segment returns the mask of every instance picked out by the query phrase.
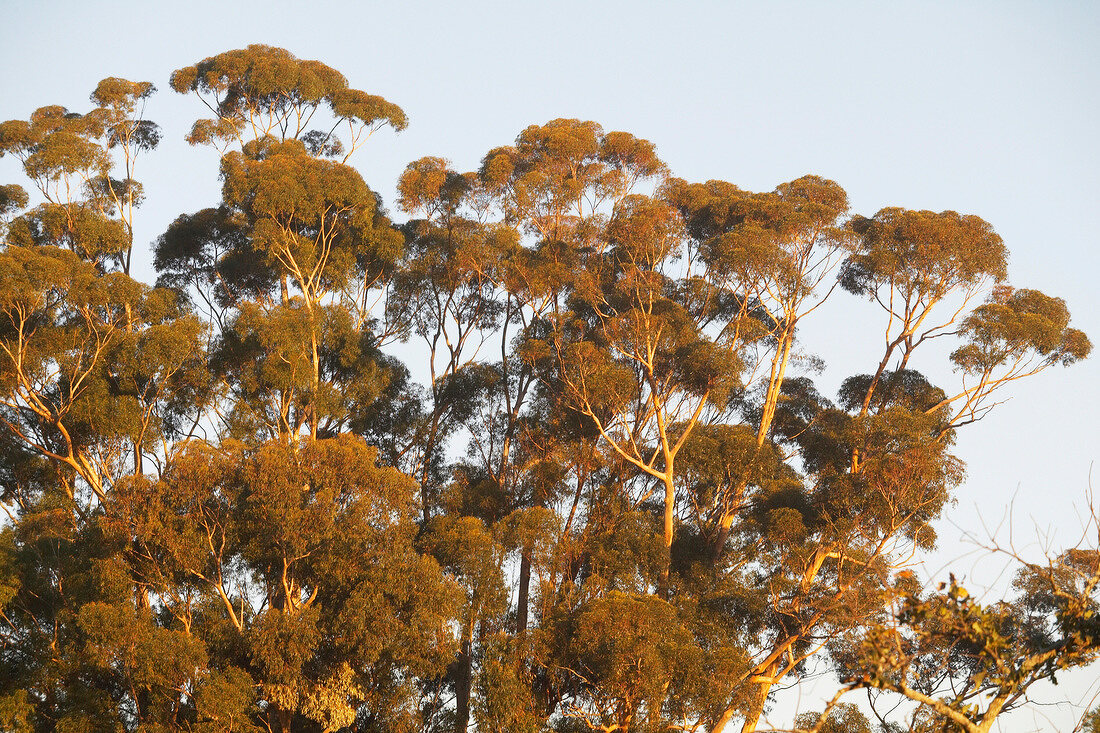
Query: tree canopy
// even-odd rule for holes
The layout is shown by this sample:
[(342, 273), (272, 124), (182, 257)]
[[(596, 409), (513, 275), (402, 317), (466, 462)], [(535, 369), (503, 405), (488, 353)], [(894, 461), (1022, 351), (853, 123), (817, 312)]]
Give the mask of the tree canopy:
[[(0, 125), (0, 154), (18, 158), (29, 186), (0, 185), (0, 622), (0, 729), (13, 731), (526, 732), (757, 731), (775, 690), (822, 669), (835, 673), (840, 690), (902, 696), (917, 706), (909, 720), (880, 721), (887, 729), (988, 731), (996, 717), (1022, 703), (1029, 685), (1100, 657), (1098, 542), (1020, 569), (1015, 598), (981, 605), (956, 580), (930, 593), (910, 569), (913, 556), (935, 545), (934, 521), (964, 488), (965, 469), (954, 442), (1002, 403), (1016, 381), (1087, 358), (1092, 346), (1060, 298), (1008, 283), (1006, 244), (979, 216), (892, 208), (859, 216), (839, 183), (811, 174), (758, 193), (727, 182), (676, 179), (650, 142), (587, 120), (559, 119), (528, 127), (465, 173), (438, 156), (411, 161), (398, 182), (397, 220), (352, 161), (374, 132), (408, 124), (397, 104), (355, 88), (334, 68), (259, 44), (209, 57), (171, 74), (170, 89), (201, 100), (187, 142), (218, 150), (221, 199), (169, 222), (150, 253), (159, 278), (152, 286), (133, 278), (134, 224), (144, 198), (137, 163), (153, 166), (161, 128), (143, 116), (153, 83), (104, 78), (84, 114), (54, 105)], [(831, 301), (851, 295), (870, 303), (845, 328), (884, 336), (879, 353), (830, 400), (819, 376), (831, 354), (810, 354), (804, 338)], [(871, 722), (838, 696), (823, 712), (799, 715), (800, 731), (871, 731)]]

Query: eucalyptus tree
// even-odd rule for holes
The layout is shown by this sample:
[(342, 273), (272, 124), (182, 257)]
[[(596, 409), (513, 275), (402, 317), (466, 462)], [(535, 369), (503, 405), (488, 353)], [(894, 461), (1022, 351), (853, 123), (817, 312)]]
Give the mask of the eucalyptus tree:
[[(774, 687), (831, 658), (852, 688), (869, 687), (919, 702), (919, 724), (985, 729), (1032, 681), (1095, 658), (1095, 556), (1078, 552), (1020, 576), (1021, 603), (980, 607), (959, 590), (923, 596), (905, 562), (935, 542), (932, 524), (962, 482), (965, 466), (952, 452), (957, 431), (986, 417), (1016, 380), (1088, 357), (1091, 346), (1061, 299), (1007, 284), (1005, 243), (979, 217), (891, 208), (850, 219), (846, 192), (829, 179), (807, 175), (766, 192), (674, 179), (650, 142), (567, 118), (529, 127), (465, 174), (433, 156), (411, 162), (398, 182), (400, 209), (413, 219), (396, 227), (350, 158), (378, 130), (406, 126), (400, 107), (352, 87), (337, 70), (266, 45), (211, 56), (172, 74), (172, 89), (198, 97), (212, 115), (194, 122), (187, 140), (219, 151), (222, 188), (218, 206), (178, 217), (155, 243), (156, 289), (131, 280), (134, 211), (143, 197), (134, 169), (160, 137), (142, 111), (153, 85), (106, 78), (83, 116), (52, 106), (0, 126), (0, 152), (18, 156), (39, 202), (17, 185), (0, 186), (0, 497), (10, 519), (0, 531), (0, 728), (244, 731), (575, 730), (756, 730)], [(840, 289), (877, 303), (885, 323), (853, 318), (852, 328), (884, 333), (883, 352), (828, 399), (811, 378), (824, 364), (802, 337)], [(804, 726), (863, 728), (861, 717), (835, 704)], [(386, 349), (394, 339), (419, 341), (427, 380)]]
[[(28, 121), (13, 120), (0, 124), (0, 153), (16, 156), (43, 201), (11, 220), (5, 232), (5, 279), (3, 372), (7, 375), (3, 399), (8, 437), (34, 454), (51, 458), (62, 472), (61, 483), (71, 494), (77, 477), (98, 501), (112, 480), (132, 469), (141, 472), (146, 454), (166, 456), (166, 443), (181, 431), (201, 391), (193, 374), (200, 366), (202, 326), (170, 292), (148, 288), (127, 277), (132, 259), (134, 210), (142, 201), (142, 187), (133, 177), (138, 157), (158, 145), (160, 128), (142, 116), (145, 101), (156, 90), (151, 83), (109, 78), (101, 81), (90, 98), (99, 106), (84, 115), (56, 106), (37, 109)], [(30, 200), (18, 185), (5, 187), (5, 214), (26, 207)]]
[[(472, 405), (488, 368), (477, 360), (486, 342), (499, 327), (502, 308), (497, 264), (511, 243), (508, 231), (487, 220), (486, 201), (475, 173), (460, 174), (450, 169), (446, 161), (438, 158), (424, 158), (409, 164), (399, 181), (399, 206), (408, 214), (422, 216), (406, 224), (406, 256), (393, 280), (390, 301), (392, 319), (421, 340), (427, 352), (429, 402), (420, 428), (409, 436), (408, 467), (418, 478), (424, 495), (422, 510), (425, 523), (439, 508), (439, 493), (444, 471), (443, 463), (448, 434), (470, 422)], [(501, 335), (501, 364), (507, 361), (507, 335)]]
[[(850, 225), (859, 238), (857, 249), (844, 263), (841, 282), (845, 289), (876, 302), (887, 314), (884, 355), (867, 388), (860, 412), (866, 412), (878, 382), (896, 352), (901, 352), (896, 369), (905, 369), (914, 350), (925, 341), (945, 333), (956, 321), (972, 300), (991, 284), (1003, 282), (1006, 277), (1007, 251), (1002, 240), (985, 220), (948, 211), (940, 213), (886, 207), (871, 218), (855, 217)], [(949, 316), (937, 318), (931, 314), (953, 296), (958, 302), (949, 302)]]
[(11, 441), (56, 463), (60, 484), (72, 500), (77, 498), (76, 478), (100, 502), (115, 479), (142, 468), (142, 456), (148, 451), (165, 456), (168, 442), (185, 430), (195, 400), (201, 396), (201, 348), (203, 324), (183, 310), (172, 292), (145, 287), (121, 273), (101, 275), (92, 264), (56, 247), (10, 247), (3, 254), (4, 293), (0, 307), (3, 319), (2, 360), (4, 383), (2, 420)]
[(1096, 547), (1079, 545), (1044, 563), (1023, 562), (1013, 584), (1019, 597), (987, 604), (972, 597), (953, 575), (934, 592), (926, 594), (911, 586), (900, 596), (881, 625), (873, 627), (844, 660), (842, 671), (847, 680), (846, 690), (870, 689), (885, 697), (901, 697), (917, 704), (911, 729), (922, 731), (953, 729), (976, 733), (992, 730), (1001, 715), (1023, 704), (1031, 686), (1046, 679), (1056, 682), (1058, 673), (1087, 666), (1100, 658), (1100, 628), (1095, 617), (1100, 605), (1100, 566)]
[(205, 645), (213, 668), (238, 680), (240, 694), (250, 699), (254, 718), (279, 731), (315, 724), (325, 730), (338, 730), (355, 724), (386, 730), (409, 729), (419, 721), (419, 691), (409, 680), (438, 676), (452, 659), (454, 642), (447, 630), (458, 604), (456, 583), (445, 577), (437, 563), (414, 549), (415, 488), (412, 480), (395, 469), (376, 466), (376, 452), (360, 438), (348, 435), (293, 444), (276, 440), (251, 448), (232, 441), (217, 447), (198, 442), (185, 447), (159, 482), (136, 480), (115, 493), (105, 530), (133, 536), (125, 555), (138, 576), (156, 591), (169, 624)]
[[(751, 213), (753, 197), (728, 184), (678, 185), (679, 202), (712, 278), (762, 324), (767, 335), (752, 346), (771, 350), (770, 367), (757, 390), (748, 390), (743, 409), (749, 425), (697, 431), (698, 447), (686, 453), (695, 512), (702, 534), (721, 538), (716, 557), (729, 553), (725, 567), (736, 569), (727, 581), (767, 588), (767, 608), (753, 610), (750, 625), (764, 622), (748, 645), (754, 659), (741, 683), (756, 687), (755, 702), (742, 709), (733, 703), (709, 725), (716, 730), (740, 714), (744, 730), (754, 730), (771, 686), (821, 652), (831, 639), (874, 619), (891, 597), (890, 570), (894, 562), (935, 541), (929, 524), (962, 479), (962, 465), (949, 451), (955, 430), (974, 416), (971, 405), (983, 405), (992, 389), (1056, 363), (1069, 363), (1088, 354), (1088, 339), (1070, 327), (1058, 300), (1037, 294), (1014, 312), (993, 304), (1007, 300), (1012, 289), (992, 289), (992, 302), (963, 317), (973, 300), (1004, 277), (1004, 246), (989, 225), (976, 217), (887, 209), (871, 220), (855, 217), (846, 232), (839, 217), (846, 207), (841, 191), (809, 176), (776, 191), (802, 191), (809, 239), (795, 237), (794, 257), (785, 260), (767, 247), (766, 213)], [(794, 338), (783, 322), (798, 322), (800, 311), (811, 312), (836, 285), (820, 273), (831, 272), (847, 252), (838, 276), (841, 286), (879, 302), (887, 314), (885, 354), (875, 373), (845, 380), (837, 407), (820, 396), (807, 377), (785, 378), (784, 370)], [(957, 333), (965, 342), (951, 358), (962, 371), (978, 377), (952, 397), (909, 368), (913, 351), (927, 340)], [(731, 533), (713, 530), (712, 515), (736, 522)], [(818, 242), (817, 260), (803, 247), (804, 241)], [(1016, 325), (1025, 310), (1045, 315), (1028, 315), (1027, 326)], [(763, 211), (782, 211), (773, 203)]]
[[(178, 712), (178, 688), (194, 684), (205, 653), (199, 644), (157, 624), (148, 587), (132, 578), (114, 543), (105, 540), (99, 524), (115, 490), (133, 474), (143, 474), (148, 457), (159, 471), (177, 438), (186, 434), (205, 396), (204, 326), (170, 290), (150, 288), (130, 278), (135, 210), (144, 195), (134, 176), (137, 158), (157, 145), (160, 130), (141, 113), (154, 85), (108, 77), (91, 94), (97, 107), (84, 115), (56, 106), (37, 109), (27, 121), (14, 120), (0, 124), (0, 153), (17, 156), (41, 201), (5, 223), (0, 268), (5, 285), (0, 311), (0, 420), (5, 467), (0, 499), (10, 522), (4, 527), (3, 695), (17, 689), (21, 723), (41, 730), (48, 720), (76, 727), (90, 723), (132, 728), (144, 719), (168, 724)], [(4, 219), (32, 202), (20, 186), (4, 186)]]
[[(623, 459), (664, 484), (665, 506), (664, 535), (666, 548), (672, 545), (674, 507), (673, 463), (684, 436), (672, 436), (672, 423), (698, 419), (715, 376), (702, 374), (714, 365), (705, 361), (705, 345), (693, 344), (682, 326), (685, 320), (664, 292), (669, 277), (661, 272), (677, 258), (680, 227), (674, 210), (651, 197), (629, 193), (638, 185), (663, 175), (666, 169), (648, 142), (620, 132), (605, 133), (596, 123), (557, 119), (541, 127), (530, 127), (518, 136), (516, 146), (491, 151), (482, 163), (483, 174), (501, 201), (505, 214), (536, 238), (532, 251), (542, 270), (532, 282), (517, 281), (529, 298), (542, 300), (546, 332), (524, 348), (529, 360), (548, 354), (557, 388), (568, 398), (568, 406), (589, 418), (603, 439)], [(678, 374), (669, 357), (674, 350), (690, 350), (696, 346), (699, 353), (678, 363), (695, 374)], [(667, 586), (667, 569), (661, 575), (661, 587)]]
[(235, 396), (226, 418), (239, 435), (290, 437), (303, 430), (314, 437), (338, 433), (379, 394), (386, 380), (376, 351), (386, 327), (379, 334), (375, 307), (380, 286), (392, 274), (403, 240), (383, 213), (379, 199), (346, 160), (382, 125), (401, 130), (407, 122), (401, 109), (379, 97), (351, 88), (342, 74), (317, 61), (299, 60), (283, 49), (256, 45), (217, 55), (172, 73), (171, 86), (180, 93), (194, 92), (215, 115), (195, 122), (188, 141), (212, 146), (222, 152), (223, 206), (180, 218), (158, 242), (157, 263), (166, 282), (195, 290), (222, 327), (213, 363)]
[[(647, 194), (631, 193), (638, 184), (665, 174), (650, 144), (579, 121), (559, 120), (523, 131), (514, 145), (489, 152), (482, 164), (480, 183), (491, 202), (476, 198), (479, 222), (492, 205), (520, 237), (505, 262), (503, 284), (531, 313), (518, 353), (540, 379), (541, 421), (555, 425), (554, 412), (576, 415), (604, 455), (623, 507), (645, 508), (656, 490), (663, 492), (661, 536), (666, 556), (654, 581), (660, 596), (692, 607), (682, 613), (712, 674), (718, 675), (718, 658), (740, 660), (726, 667), (727, 693), (694, 703), (697, 720), (717, 730), (739, 715), (745, 731), (754, 730), (772, 686), (823, 653), (829, 641), (874, 620), (891, 599), (893, 563), (935, 540), (929, 525), (962, 478), (962, 465), (949, 451), (955, 430), (975, 415), (993, 389), (1056, 363), (1069, 363), (1088, 354), (1087, 338), (1070, 327), (1058, 300), (1025, 291), (1006, 308), (1012, 290), (995, 290), (990, 303), (964, 316), (972, 301), (1004, 277), (1004, 246), (986, 223), (975, 217), (884, 209), (874, 220), (845, 220), (848, 198), (836, 183), (810, 175), (759, 194), (726, 183), (669, 181)], [(875, 373), (846, 380), (837, 406), (822, 397), (804, 374), (788, 375), (792, 364), (815, 366), (813, 355), (798, 360), (798, 329), (839, 285), (883, 303), (888, 315), (886, 352)], [(977, 382), (950, 396), (909, 367), (915, 349), (930, 339), (956, 332), (966, 340), (952, 361)], [(571, 626), (553, 618), (584, 618), (589, 604), (602, 602), (591, 544), (559, 581), (584, 568), (591, 595), (540, 608), (543, 639)], [(604, 726), (625, 715), (655, 720), (685, 704), (666, 678), (666, 698), (635, 704), (613, 695), (620, 713), (598, 713), (597, 697), (587, 697), (576, 718)], [(549, 705), (573, 705), (600, 682), (551, 672), (572, 664), (553, 654), (542, 659)], [(433, 169), (439, 184), (473, 190), (471, 179)], [(549, 441), (530, 423), (531, 447), (561, 446), (567, 431)], [(703, 630), (725, 625), (741, 632), (717, 638)], [(587, 495), (587, 521), (598, 517), (596, 493)], [(765, 589), (755, 603), (744, 603), (754, 587)], [(521, 572), (520, 599), (528, 599)]]
[[(249, 141), (273, 137), (279, 140), (298, 139), (309, 145), (312, 151), (334, 157), (343, 155), (343, 162), (377, 130), (387, 125), (401, 131), (407, 124), (407, 118), (399, 107), (380, 97), (350, 87), (341, 73), (318, 61), (298, 59), (285, 49), (255, 44), (246, 48), (224, 52), (173, 72), (170, 82), (174, 91), (197, 95), (215, 116), (195, 121), (188, 138), (192, 144), (211, 144), (224, 153), (232, 146), (243, 148)], [(318, 119), (319, 128), (309, 128), (320, 109), (328, 109), (333, 119)], [(346, 141), (335, 134), (346, 127)]]
[[(143, 187), (134, 177), (138, 157), (159, 145), (159, 126), (143, 117), (145, 102), (157, 90), (150, 82), (135, 82), (113, 77), (100, 81), (90, 99), (98, 106), (84, 115), (59, 106), (41, 107), (27, 121), (13, 120), (0, 124), (0, 155), (11, 154), (19, 159), (26, 174), (44, 201), (16, 219), (8, 233), (10, 241), (21, 245), (44, 244), (65, 247), (103, 267), (117, 266), (128, 275), (132, 259), (134, 210), (143, 201)], [(117, 168), (121, 178), (113, 177)]]
[[(623, 133), (604, 134), (596, 124), (560, 119), (522, 132), (515, 146), (491, 151), (482, 164), (481, 178), (503, 213), (531, 243), (514, 251), (506, 267), (506, 287), (523, 298), (535, 316), (520, 346), (523, 360), (541, 375), (541, 403), (551, 410), (542, 420), (557, 421), (554, 410), (577, 416), (590, 445), (601, 445), (609, 453), (593, 465), (591, 457), (577, 464), (575, 500), (564, 523), (568, 534), (583, 492), (587, 500), (586, 542), (630, 543), (620, 523), (630, 522), (631, 510), (644, 507), (655, 489), (634, 477), (657, 480), (664, 493), (662, 538), (665, 558), (655, 576), (642, 571), (667, 596), (677, 497), (676, 458), (698, 423), (729, 414), (731, 401), (739, 389), (742, 349), (769, 334), (766, 310), (750, 297), (725, 289), (693, 270), (703, 258), (688, 248), (680, 210), (663, 199), (669, 197), (686, 207), (686, 185), (668, 188), (661, 198), (629, 193), (638, 183), (664, 174), (650, 144)], [(844, 207), (843, 191), (837, 199), (835, 184), (809, 179), (785, 187), (768, 202), (772, 210), (785, 193), (785, 214), (772, 212), (773, 231), (756, 239), (785, 254), (787, 293), (770, 286), (788, 315), (770, 385), (774, 408), (801, 304), (837, 260), (837, 219)], [(553, 617), (571, 618), (600, 599), (600, 549), (590, 546), (582, 548), (569, 570), (549, 572), (570, 587), (583, 567), (590, 590), (559, 607), (553, 602), (559, 591), (541, 584), (541, 623), (564, 628)], [(610, 534), (598, 530), (597, 494), (585, 478), (601, 471), (600, 462), (617, 466), (606, 478), (621, 477), (603, 490), (637, 483), (641, 491), (624, 504), (620, 493)], [(625, 704), (623, 715), (663, 719), (663, 700)], [(572, 696), (581, 693), (569, 680), (553, 682), (553, 667), (562, 668), (568, 660), (543, 658), (544, 685), (557, 686)], [(547, 441), (543, 427), (527, 427), (534, 448), (568, 445), (558, 435)], [(614, 588), (616, 574), (648, 565), (630, 562), (607, 577)], [(632, 581), (635, 592), (646, 595), (647, 583)], [(644, 512), (632, 531), (645, 533)], [(754, 203), (762, 218), (769, 212), (764, 203)], [(522, 571), (519, 598), (527, 601)], [(816, 245), (826, 253), (818, 259), (810, 253)], [(722, 654), (733, 653), (729, 645), (717, 644)], [(764, 442), (752, 437), (755, 450)], [(600, 684), (591, 678), (582, 687)]]
[[(46, 202), (4, 226), (4, 453), (13, 460), (5, 476), (4, 507), (14, 506), (14, 530), (6, 531), (5, 610), (13, 634), (4, 638), (4, 669), (28, 690), (31, 719), (102, 720), (127, 728), (152, 725), (220, 728), (228, 721), (289, 725), (295, 714), (328, 728), (345, 726), (367, 709), (374, 725), (414, 725), (417, 688), (407, 680), (434, 676), (449, 657), (445, 628), (454, 590), (434, 562), (411, 549), (409, 484), (389, 479), (397, 498), (378, 510), (401, 526), (382, 540), (393, 562), (353, 548), (341, 551), (362, 561), (339, 579), (311, 564), (300, 576), (301, 558), (282, 553), (282, 568), (241, 551), (240, 538), (272, 539), (270, 523), (246, 522), (248, 511), (273, 510), (281, 493), (229, 491), (248, 454), (227, 448), (222, 479), (188, 486), (142, 477), (142, 456), (159, 440), (162, 450), (156, 468), (167, 477), (184, 472), (192, 453), (170, 443), (202, 420), (196, 410), (212, 392), (208, 367), (238, 390), (214, 403), (245, 436), (262, 439), (264, 428), (295, 446), (291, 464), (322, 450), (320, 443), (298, 447), (294, 436), (303, 425), (314, 438), (339, 431), (371, 403), (387, 381), (369, 309), (380, 279), (388, 276), (402, 241), (357, 173), (332, 159), (342, 145), (331, 128), (324, 134), (238, 137), (222, 163), (227, 198), (223, 207), (178, 221), (160, 242), (158, 264), (175, 291), (148, 288), (111, 269), (129, 269), (133, 211), (142, 192), (131, 176), (135, 157), (157, 143), (157, 129), (136, 113), (153, 86), (109, 78), (92, 95), (101, 108), (82, 116), (51, 107), (2, 127), (3, 150), (17, 155)], [(404, 641), (393, 624), (381, 661), (362, 650), (302, 649), (303, 677), (281, 656), (279, 630), (299, 628), (275, 618), (283, 607), (331, 626), (368, 619), (362, 611), (376, 602), (403, 606), (396, 615), (417, 626)], [(351, 89), (336, 73), (306, 61), (306, 79), (297, 78), (296, 104), (326, 98), (339, 122), (351, 121), (349, 145), (357, 148), (379, 115), (399, 128), (405, 123), (397, 107)], [(235, 110), (276, 109), (278, 91), (255, 89), (229, 53), (204, 68), (199, 93), (218, 87), (217, 74), (237, 68), (235, 102), (222, 106), (222, 129)], [(233, 538), (209, 558), (171, 537), (174, 531), (197, 537), (216, 526)], [(218, 337), (213, 360), (205, 360), (206, 327), (187, 311), (186, 293), (210, 306)], [(370, 595), (370, 571), (408, 580), (409, 594)], [(351, 509), (349, 494), (322, 490), (315, 509), (343, 516)], [(273, 384), (293, 393), (264, 425), (264, 394)], [(29, 202), (20, 188), (4, 187), (4, 220)], [(381, 501), (386, 483), (368, 477), (359, 505)], [(228, 511), (211, 525), (208, 513), (189, 514), (196, 490), (203, 507)], [(262, 629), (270, 627), (273, 662), (261, 653)], [(354, 460), (366, 470), (375, 463), (364, 447)], [(284, 51), (252, 49), (249, 55), (290, 58)], [(328, 91), (310, 96), (319, 68)], [(284, 525), (302, 544), (307, 528)], [(311, 590), (300, 604), (294, 593), (306, 582)], [(110, 174), (116, 156), (126, 178)], [(231, 591), (245, 606), (225, 604)], [(415, 608), (439, 611), (434, 621)], [(330, 450), (323, 463), (338, 464)]]
[[(851, 240), (842, 223), (848, 208), (847, 195), (837, 183), (815, 176), (805, 176), (766, 193), (747, 192), (720, 180), (697, 185), (673, 180), (668, 193), (682, 215), (693, 253), (703, 270), (690, 284), (703, 305), (701, 326), (717, 329), (717, 340), (732, 344), (746, 361), (745, 383), (757, 390), (745, 404), (750, 422), (755, 424), (755, 450), (743, 458), (745, 468), (728, 473), (744, 479), (729, 481), (709, 498), (710, 506), (695, 508), (705, 513), (716, 556), (723, 554), (733, 521), (741, 510), (753, 466), (758, 459), (767, 464), (768, 444), (780, 399), (790, 400), (784, 392), (799, 324), (822, 305), (837, 286), (832, 277)], [(735, 428), (728, 436), (740, 435)]]

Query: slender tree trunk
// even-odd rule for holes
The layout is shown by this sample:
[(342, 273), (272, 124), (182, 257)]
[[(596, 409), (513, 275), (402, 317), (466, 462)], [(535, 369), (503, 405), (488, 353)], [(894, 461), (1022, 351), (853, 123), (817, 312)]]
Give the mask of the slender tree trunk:
[(419, 478), (422, 509), (422, 518), (424, 526), (428, 526), (431, 516), (431, 502), (434, 497), (430, 496), (429, 484), (431, 479), (431, 464), (436, 447), (442, 414), (439, 403), (439, 396), (433, 376), (433, 412), (432, 421), (426, 441), (421, 461), (422, 465)]
[(726, 726), (733, 717), (736, 708), (730, 707), (723, 711), (721, 715), (716, 719), (714, 723), (709, 729), (710, 733), (723, 733)]
[(135, 586), (135, 602), (138, 609), (145, 611), (151, 610), (151, 601), (148, 587), (140, 583)]
[(531, 556), (533, 549), (528, 541), (522, 550), (519, 574), (519, 582), (516, 619), (516, 633), (522, 635), (526, 630), (528, 623), (529, 591), (531, 571)]
[(455, 679), (456, 702), (455, 721), (455, 733), (466, 733), (469, 725), (470, 711), (469, 707), (472, 682), (472, 622), (468, 622), (463, 630), (462, 645), (457, 659), (458, 667)]
[(664, 555), (658, 583), (658, 595), (666, 600), (669, 596), (669, 577), (671, 561), (671, 549), (673, 541), (674, 523), (675, 497), (672, 468), (671, 464), (666, 467), (666, 471), (663, 478), (665, 489), (663, 535), (664, 545)]
[[(741, 729), (741, 733), (754, 733), (756, 730), (764, 711), (770, 689), (774, 683), (771, 682), (760, 682), (753, 698), (750, 709), (746, 713), (746, 717)], [(768, 669), (768, 674), (774, 674), (774, 665)]]
[(749, 481), (747, 475), (753, 468), (758, 457), (760, 446), (758, 443), (757, 450), (749, 464), (749, 468), (746, 472), (746, 477), (740, 479), (732, 496), (732, 506), (728, 505), (719, 521), (718, 533), (713, 548), (713, 561), (716, 565), (720, 561), (725, 550), (725, 546), (732, 529), (732, 524), (740, 510), (746, 493)]
[(760, 425), (758, 429), (757, 446), (763, 445), (772, 424), (782, 386), (793, 345), (793, 324), (791, 324), (788, 331), (783, 334), (783, 342), (780, 346), (773, 362), (765, 402), (762, 411)]
[(735, 516), (734, 512), (728, 512), (721, 517), (718, 534), (714, 544), (713, 553), (714, 564), (717, 564), (721, 559), (731, 531), (733, 520)]
[[(890, 360), (898, 345), (902, 344), (909, 333), (909, 327), (903, 327), (902, 332), (896, 339), (888, 344), (884, 355), (873, 376), (863, 400), (860, 412), (860, 416), (866, 415), (869, 410), (873, 396), (878, 384), (886, 370)], [(908, 359), (908, 354), (906, 354), (903, 363), (907, 363)]]

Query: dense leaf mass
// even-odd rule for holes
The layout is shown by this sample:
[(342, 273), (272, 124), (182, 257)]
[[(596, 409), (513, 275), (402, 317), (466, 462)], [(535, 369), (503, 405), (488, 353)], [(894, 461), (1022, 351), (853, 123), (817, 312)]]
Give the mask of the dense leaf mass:
[[(559, 119), (526, 128), (467, 173), (434, 156), (411, 162), (398, 182), (399, 225), (349, 159), (374, 131), (408, 122), (396, 104), (352, 87), (336, 69), (260, 44), (211, 57), (173, 73), (170, 88), (199, 96), (214, 116), (195, 121), (187, 140), (220, 151), (221, 201), (177, 217), (154, 243), (155, 287), (130, 277), (134, 219), (145, 195), (134, 173), (160, 142), (160, 129), (143, 115), (153, 84), (105, 78), (84, 115), (55, 105), (0, 125), (0, 154), (17, 157), (31, 187), (0, 185), (0, 544), (0, 731), (362, 732), (757, 730), (774, 690), (814, 671), (833, 670), (844, 692), (863, 688), (916, 701), (911, 729), (984, 731), (1036, 681), (1097, 659), (1097, 550), (1082, 547), (1019, 574), (1017, 600), (981, 606), (958, 583), (927, 593), (907, 564), (936, 541), (932, 525), (962, 485), (966, 467), (952, 452), (957, 431), (984, 418), (1013, 381), (1086, 358), (1091, 347), (1061, 299), (1007, 284), (1007, 248), (989, 224), (975, 216), (893, 208), (855, 216), (839, 183), (812, 174), (759, 193), (726, 182), (673, 179), (652, 143), (589, 121)], [(801, 340), (827, 299), (846, 290), (879, 306), (849, 328), (887, 334), (881, 355), (828, 399), (813, 381), (825, 364)], [(871, 731), (862, 712), (837, 698), (821, 713), (801, 714), (794, 725), (813, 731)], [(938, 336), (957, 340), (943, 365), (922, 345)]]

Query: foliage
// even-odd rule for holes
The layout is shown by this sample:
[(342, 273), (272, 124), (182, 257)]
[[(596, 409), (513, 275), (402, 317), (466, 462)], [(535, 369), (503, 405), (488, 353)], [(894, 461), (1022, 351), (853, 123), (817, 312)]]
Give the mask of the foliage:
[(1046, 678), (1056, 682), (1058, 672), (1086, 666), (1100, 658), (1100, 624), (1096, 613), (1100, 608), (1100, 565), (1096, 549), (1073, 549), (1044, 566), (1027, 563), (1013, 582), (1021, 597), (988, 605), (980, 604), (954, 579), (926, 598), (909, 591), (900, 600), (887, 623), (869, 630), (849, 675), (854, 678), (849, 688), (867, 687), (902, 695), (925, 707), (933, 722), (924, 725), (976, 733), (990, 730), (998, 715), (1020, 704), (1031, 685)]
[[(829, 663), (848, 686), (904, 695), (921, 704), (913, 726), (984, 730), (1037, 680), (1095, 659), (1095, 548), (1070, 551), (1049, 566), (1026, 566), (1015, 601), (978, 605), (958, 586), (924, 595), (906, 562), (935, 543), (934, 523), (962, 485), (966, 467), (953, 452), (957, 431), (986, 417), (1014, 381), (1086, 358), (1091, 346), (1060, 298), (1007, 284), (1006, 247), (991, 225), (975, 216), (891, 208), (860, 217), (837, 182), (811, 174), (758, 193), (724, 182), (674, 179), (652, 143), (590, 121), (559, 119), (528, 127), (465, 173), (438, 156), (412, 161), (398, 181), (399, 224), (350, 161), (375, 132), (408, 124), (395, 103), (352, 87), (336, 69), (256, 44), (210, 57), (172, 73), (171, 89), (198, 97), (212, 116), (195, 121), (186, 140), (218, 150), (221, 199), (170, 222), (153, 246), (156, 287), (131, 278), (134, 218), (145, 194), (134, 170), (160, 142), (160, 129), (143, 115), (154, 85), (108, 77), (95, 88), (87, 114), (52, 105), (0, 125), (0, 154), (16, 156), (31, 186), (0, 185), (0, 502), (8, 516), (0, 529), (0, 729), (18, 731), (467, 731), (577, 731), (756, 730), (775, 688)], [(854, 317), (849, 329), (887, 334), (881, 358), (846, 378), (833, 401), (813, 381), (825, 362), (805, 350), (803, 335), (826, 299), (847, 291), (877, 304), (882, 314)], [(856, 708), (838, 703), (795, 724), (816, 731), (870, 730)], [(926, 342), (955, 337), (949, 358), (937, 362)]]

